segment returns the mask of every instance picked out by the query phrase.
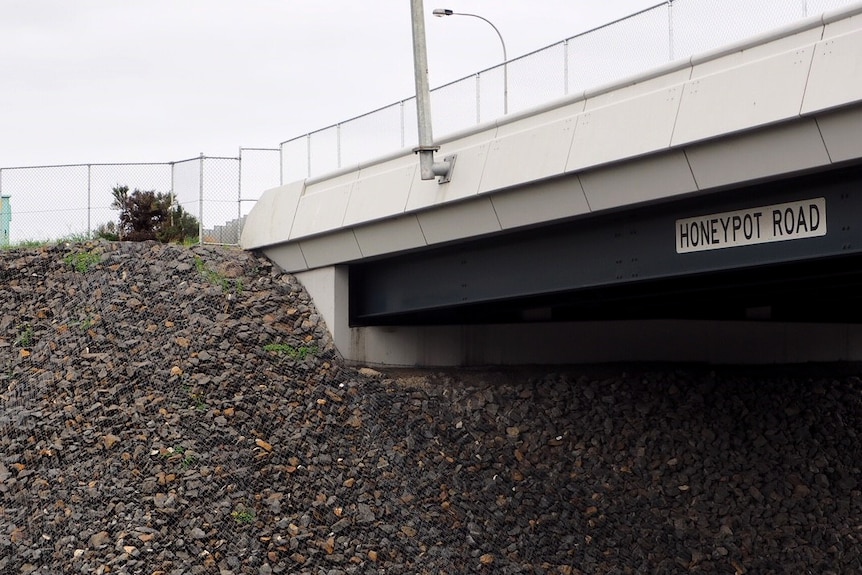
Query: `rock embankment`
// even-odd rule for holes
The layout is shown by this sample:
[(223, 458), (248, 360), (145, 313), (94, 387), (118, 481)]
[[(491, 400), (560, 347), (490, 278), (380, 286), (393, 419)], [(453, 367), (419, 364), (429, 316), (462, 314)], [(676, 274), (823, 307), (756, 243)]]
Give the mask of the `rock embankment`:
[(0, 253), (0, 573), (272, 574), (605, 573), (862, 573), (862, 382), (845, 366), (749, 370), (607, 366), (593, 369), (379, 373), (344, 366), (308, 298), (296, 281), (250, 253), (215, 249), (105, 242)]

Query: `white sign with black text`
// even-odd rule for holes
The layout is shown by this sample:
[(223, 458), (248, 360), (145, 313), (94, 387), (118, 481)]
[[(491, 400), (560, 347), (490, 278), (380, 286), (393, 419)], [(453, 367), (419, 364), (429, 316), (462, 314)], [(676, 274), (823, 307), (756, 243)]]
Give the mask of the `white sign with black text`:
[(749, 245), (825, 236), (827, 232), (826, 211), (826, 201), (823, 197), (812, 199), (681, 219), (676, 221), (676, 253), (685, 253), (736, 247)]

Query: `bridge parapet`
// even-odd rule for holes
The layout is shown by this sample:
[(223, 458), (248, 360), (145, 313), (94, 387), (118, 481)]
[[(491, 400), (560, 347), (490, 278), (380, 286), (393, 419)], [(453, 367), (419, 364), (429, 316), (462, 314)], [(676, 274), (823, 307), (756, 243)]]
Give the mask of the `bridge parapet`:
[(789, 27), (618, 83), (493, 122), (440, 141), (440, 155), (458, 154), (450, 183), (440, 184), (419, 179), (417, 157), (404, 152), (323, 177), (290, 183), (265, 192), (248, 217), (241, 244), (247, 248), (261, 248), (288, 272), (306, 270), (559, 220), (692, 194), (857, 160), (862, 154), (862, 57), (862, 6), (858, 5), (807, 19)]

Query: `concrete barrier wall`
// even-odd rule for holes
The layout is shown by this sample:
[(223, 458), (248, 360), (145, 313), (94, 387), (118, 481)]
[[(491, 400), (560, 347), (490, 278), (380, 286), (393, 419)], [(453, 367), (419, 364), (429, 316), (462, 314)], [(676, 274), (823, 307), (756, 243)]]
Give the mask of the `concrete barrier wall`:
[(416, 156), (406, 153), (320, 179), (295, 182), (266, 192), (250, 215), (241, 241), (245, 248), (264, 248), (288, 271), (300, 271), (565, 218), (729, 186), (824, 167), (862, 157), (862, 144), (856, 135), (862, 126), (862, 20), (859, 7), (808, 21), (761, 39), (693, 58), (688, 62), (511, 118), (441, 142), (440, 155), (458, 154), (451, 183), (443, 184), (419, 179)]

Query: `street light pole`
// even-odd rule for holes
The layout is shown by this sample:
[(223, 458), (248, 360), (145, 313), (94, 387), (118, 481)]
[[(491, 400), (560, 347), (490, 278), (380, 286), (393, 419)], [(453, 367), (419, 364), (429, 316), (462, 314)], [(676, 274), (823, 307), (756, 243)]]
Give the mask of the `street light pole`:
[(442, 162), (435, 161), (434, 154), (440, 148), (434, 144), (432, 131), (430, 93), (428, 78), (427, 51), (425, 34), (423, 0), (411, 0), (411, 11), (413, 38), (414, 72), (416, 95), (419, 145), (414, 149), (414, 153), (418, 154), (420, 162), (420, 176), (422, 180), (430, 180), (439, 176), (438, 184), (450, 181), (455, 155), (446, 157)]
[(491, 26), (496, 33), (501, 43), (503, 54), (503, 80), (504, 88), (503, 92), (504, 98), (504, 115), (508, 113), (508, 89), (507, 66), (508, 60), (506, 46), (502, 35), (496, 26), (488, 19), (480, 15), (469, 13), (463, 13), (455, 12), (450, 9), (445, 9), (439, 8), (433, 10), (433, 16), (440, 17), (455, 15), (474, 17), (484, 21)]

